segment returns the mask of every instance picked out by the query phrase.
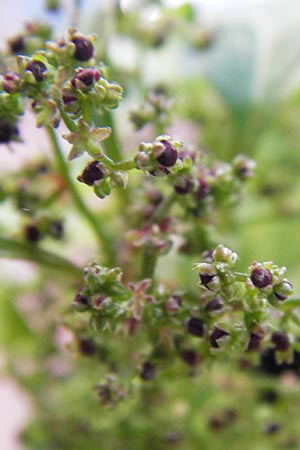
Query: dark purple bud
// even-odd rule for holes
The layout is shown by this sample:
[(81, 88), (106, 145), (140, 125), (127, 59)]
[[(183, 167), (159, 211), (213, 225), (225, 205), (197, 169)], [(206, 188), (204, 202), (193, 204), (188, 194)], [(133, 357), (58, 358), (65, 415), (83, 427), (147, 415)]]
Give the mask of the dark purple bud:
[(210, 192), (211, 189), (210, 186), (205, 180), (201, 179), (199, 180), (198, 181), (198, 188), (196, 192), (196, 197), (201, 200), (207, 197)]
[(37, 243), (42, 237), (42, 235), (37, 226), (28, 224), (24, 229), (24, 234), (27, 241), (27, 242), (32, 243)]
[(279, 351), (284, 351), (288, 350), (289, 346), (289, 339), (287, 335), (285, 333), (281, 332), (275, 332), (272, 334), (271, 341), (275, 346), (275, 349)]
[(76, 74), (71, 81), (71, 84), (73, 88), (78, 89), (82, 89), (90, 86), (100, 79), (101, 75), (99, 71), (95, 69), (89, 68), (85, 69), (79, 69)]
[(16, 126), (9, 123), (1, 119), (0, 120), (0, 144), (3, 143), (7, 143), (18, 136), (19, 132), (18, 133), (18, 129)]
[(262, 267), (256, 267), (258, 268), (254, 268), (252, 272), (250, 277), (252, 282), (255, 286), (259, 288), (263, 288), (267, 286), (272, 284), (273, 278), (271, 273), (269, 270)]
[(199, 337), (203, 337), (204, 335), (204, 326), (203, 321), (197, 318), (189, 318), (186, 324), (186, 329), (188, 333), (194, 336)]
[(96, 352), (96, 346), (94, 342), (90, 339), (86, 338), (81, 338), (78, 344), (79, 344), (79, 349), (80, 353), (84, 356), (91, 356), (95, 354)]
[(222, 338), (226, 336), (229, 336), (229, 333), (226, 331), (217, 327), (215, 327), (210, 336), (210, 340), (212, 347), (217, 348), (219, 348), (218, 342), (217, 341)]
[(84, 170), (83, 172), (77, 179), (81, 182), (91, 186), (96, 182), (103, 179), (104, 175), (102, 170), (99, 167), (99, 163), (98, 161), (94, 161), (88, 165)]
[(140, 375), (143, 380), (148, 381), (153, 379), (155, 375), (156, 371), (156, 366), (152, 363), (148, 361), (147, 361), (143, 363), (142, 369)]
[(94, 50), (93, 44), (92, 44), (90, 40), (82, 36), (78, 36), (71, 39), (75, 46), (74, 57), (74, 58), (78, 60), (79, 61), (87, 61), (93, 56)]
[(176, 149), (170, 142), (166, 140), (161, 140), (163, 141), (159, 141), (163, 144), (163, 150), (160, 155), (156, 157), (156, 158), (159, 163), (160, 164), (165, 167), (169, 167), (173, 166), (176, 162), (177, 161), (178, 153)]
[(213, 312), (222, 310), (224, 304), (220, 297), (215, 297), (215, 298), (209, 301), (205, 306), (205, 310), (208, 312)]
[(216, 416), (212, 416), (209, 420), (208, 423), (209, 427), (213, 430), (216, 431), (220, 430), (224, 427), (224, 423), (221, 417)]
[(13, 93), (15, 93), (19, 91), (20, 80), (20, 76), (14, 72), (7, 72), (3, 77), (2, 82), (2, 86), (4, 91), (10, 94)]
[(177, 194), (181, 195), (185, 195), (191, 192), (193, 189), (194, 184), (193, 183), (189, 178), (186, 178), (182, 179), (182, 178), (178, 180), (175, 180), (174, 184), (174, 188)]
[(17, 54), (21, 53), (25, 51), (25, 40), (23, 36), (16, 36), (16, 37), (10, 40), (9, 42), (9, 46), (12, 53)]
[(90, 307), (89, 300), (87, 296), (82, 294), (80, 291), (78, 291), (73, 302), (72, 301), (72, 306), (79, 312), (84, 312), (91, 308)]
[(256, 351), (260, 349), (260, 346), (262, 338), (259, 336), (251, 332), (250, 337), (248, 342), (247, 351)]
[(33, 60), (27, 64), (26, 69), (27, 70), (32, 72), (36, 80), (37, 81), (39, 82), (43, 81), (44, 77), (44, 74), (47, 70), (46, 65), (41, 61), (37, 60)]
[(201, 361), (201, 358), (199, 354), (195, 351), (194, 350), (186, 349), (181, 352), (180, 355), (182, 359), (188, 366), (193, 367), (197, 366)]

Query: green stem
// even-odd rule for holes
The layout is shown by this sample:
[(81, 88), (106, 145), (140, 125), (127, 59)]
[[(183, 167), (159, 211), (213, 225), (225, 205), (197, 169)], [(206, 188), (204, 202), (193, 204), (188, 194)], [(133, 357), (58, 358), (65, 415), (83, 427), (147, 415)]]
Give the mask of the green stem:
[(112, 263), (114, 258), (113, 259), (113, 254), (112, 247), (110, 243), (111, 242), (107, 235), (101, 227), (96, 218), (86, 206), (83, 201), (73, 182), (72, 178), (70, 176), (67, 165), (57, 139), (55, 132), (51, 127), (47, 127), (47, 132), (52, 145), (57, 164), (60, 174), (64, 180), (70, 194), (73, 200), (74, 204), (79, 212), (85, 219), (88, 224), (93, 231), (96, 238), (101, 249), (103, 249), (105, 255), (106, 263)]
[[(120, 145), (118, 141), (116, 130), (113, 119), (112, 114), (109, 110), (103, 108), (101, 116), (99, 114), (99, 120), (97, 117), (95, 120), (95, 126), (108, 126), (113, 131), (109, 138), (105, 140), (102, 144), (105, 149), (108, 156), (116, 162), (121, 162), (123, 159), (123, 157)], [(100, 120), (103, 124), (98, 123)]]
[(31, 261), (39, 264), (77, 277), (82, 275), (81, 269), (71, 262), (63, 257), (48, 251), (42, 249), (35, 245), (31, 245), (26, 243), (19, 242), (15, 240), (6, 238), (0, 237), (0, 257), (7, 258), (19, 259), (23, 259)]
[(148, 246), (147, 245), (144, 251), (142, 264), (141, 279), (149, 278), (153, 278), (154, 276), (155, 268), (157, 260), (157, 253), (152, 247)]
[(124, 171), (128, 171), (136, 168), (136, 164), (134, 160), (123, 160), (125, 161), (114, 163), (110, 166), (113, 170)]

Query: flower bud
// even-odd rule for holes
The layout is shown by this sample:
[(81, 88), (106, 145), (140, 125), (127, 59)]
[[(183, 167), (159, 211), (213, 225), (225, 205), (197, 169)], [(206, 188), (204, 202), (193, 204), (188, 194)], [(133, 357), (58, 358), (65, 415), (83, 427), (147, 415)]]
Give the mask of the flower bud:
[(199, 337), (203, 337), (204, 335), (204, 324), (202, 320), (197, 318), (190, 318), (186, 323), (186, 329), (188, 333), (194, 336)]
[(221, 244), (217, 246), (213, 252), (213, 260), (216, 262), (221, 262), (227, 264), (232, 267), (233, 266), (237, 263), (238, 259), (238, 254), (229, 249), (224, 246), (224, 245)]
[(143, 380), (148, 381), (153, 379), (155, 375), (156, 371), (156, 366), (152, 363), (148, 361), (147, 361), (143, 363), (142, 369), (140, 375)]
[(208, 312), (217, 312), (223, 309), (224, 305), (224, 304), (220, 297), (215, 297), (215, 298), (211, 300), (206, 304), (204, 309)]
[(94, 52), (94, 48), (92, 42), (88, 39), (83, 36), (75, 36), (72, 40), (71, 42), (73, 42), (75, 46), (74, 57), (76, 59), (79, 61), (88, 61), (93, 56)]
[(281, 332), (275, 332), (272, 334), (271, 341), (275, 346), (275, 349), (278, 351), (284, 351), (288, 350), (289, 346), (289, 339), (287, 335), (285, 333)]
[(250, 337), (248, 342), (247, 351), (256, 351), (260, 349), (260, 346), (262, 338), (259, 336), (251, 332)]
[(285, 279), (279, 284), (274, 286), (274, 295), (278, 301), (279, 300), (281, 302), (285, 300), (288, 296), (292, 294), (293, 288), (291, 283), (286, 279)]
[(199, 271), (199, 275), (200, 281), (203, 286), (209, 290), (213, 290), (217, 288), (219, 284), (219, 277), (218, 279), (216, 270), (212, 264), (206, 263), (195, 264), (195, 269)]
[(164, 305), (166, 310), (168, 313), (173, 314), (177, 312), (180, 308), (182, 303), (182, 299), (181, 297), (177, 295), (173, 295), (166, 300), (165, 305)]
[(216, 341), (230, 335), (229, 334), (227, 331), (226, 331), (217, 327), (215, 327), (210, 336), (210, 340), (212, 347), (217, 348), (219, 348), (218, 342)]
[(90, 186), (94, 185), (95, 182), (103, 179), (104, 175), (103, 171), (100, 169), (98, 161), (93, 161), (85, 168), (81, 175), (77, 177), (78, 181), (79, 181), (86, 184)]
[(19, 91), (20, 80), (20, 76), (14, 72), (8, 72), (3, 76), (2, 81), (2, 87), (4, 91), (10, 94), (15, 93)]
[(72, 306), (79, 312), (84, 312), (91, 308), (90, 307), (90, 306), (88, 297), (84, 295), (79, 291), (78, 291), (73, 302), (72, 301)]
[(269, 270), (262, 267), (258, 267), (253, 269), (251, 274), (250, 276), (251, 280), (254, 285), (255, 286), (259, 288), (264, 288), (267, 286), (272, 284), (273, 278), (271, 273)]
[(76, 75), (72, 78), (71, 83), (72, 87), (75, 89), (84, 89), (91, 86), (92, 85), (97, 81), (100, 79), (101, 75), (99, 71), (95, 69), (91, 68), (87, 68), (85, 69), (79, 69), (76, 71)]
[(178, 153), (176, 149), (170, 141), (164, 139), (153, 145), (153, 152), (154, 156), (159, 163), (160, 164), (165, 167), (169, 167), (173, 166), (176, 162), (177, 161)]
[(32, 72), (36, 81), (39, 82), (40, 82), (44, 80), (44, 74), (47, 70), (46, 66), (42, 61), (38, 60), (32, 60), (26, 65), (25, 69), (28, 71)]

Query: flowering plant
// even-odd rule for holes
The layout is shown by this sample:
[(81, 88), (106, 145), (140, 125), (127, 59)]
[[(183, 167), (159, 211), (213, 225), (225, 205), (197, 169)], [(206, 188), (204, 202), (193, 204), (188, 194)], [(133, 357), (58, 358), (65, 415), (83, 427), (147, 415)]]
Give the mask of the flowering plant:
[[(30, 299), (15, 288), (5, 288), (13, 304), (10, 337), (17, 322), (20, 326), (6, 366), (22, 385), (34, 394), (37, 412), (33, 422), (23, 433), (23, 439), (31, 449), (82, 449), (119, 448), (159, 449), (174, 445), (186, 449), (205, 448), (298, 448), (297, 423), (283, 416), (289, 399), (296, 398), (289, 407), (289, 417), (296, 409), (300, 398), (296, 390), (300, 366), (298, 333), (300, 299), (292, 296), (292, 284), (287, 277), (286, 268), (269, 261), (243, 261), (228, 243), (233, 229), (236, 234), (238, 212), (252, 195), (248, 184), (262, 196), (263, 180), (255, 181), (255, 163), (248, 150), (232, 149), (221, 161), (209, 146), (216, 122), (227, 120), (224, 110), (217, 105), (218, 115), (211, 117), (195, 104), (188, 86), (175, 89), (170, 85), (143, 86), (141, 73), (128, 73), (111, 59), (104, 38), (82, 33), (76, 28), (70, 28), (62, 39), (57, 39), (48, 25), (32, 23), (23, 32), (8, 41), (8, 50), (3, 56), (0, 99), (0, 140), (2, 152), (21, 152), (23, 114), (34, 113), (36, 127), (44, 131), (52, 150), (52, 157), (39, 156), (20, 168), (2, 174), (0, 192), (3, 205), (10, 204), (21, 225), (13, 232), (3, 223), (0, 240), (0, 256), (31, 261), (41, 268), (29, 287)], [(169, 10), (161, 6), (158, 20), (144, 29), (137, 17), (144, 17), (144, 7), (124, 11), (118, 3), (108, 12), (118, 32), (140, 42), (141, 47), (159, 49), (178, 29), (188, 30), (189, 45), (206, 52), (216, 39), (211, 32), (198, 28), (197, 17), (190, 5)], [(142, 139), (128, 151), (125, 132), (118, 132), (118, 124), (125, 120), (131, 122)], [(180, 138), (180, 125), (188, 120), (201, 126), (201, 136), (189, 142)], [(285, 384), (273, 377), (289, 372), (294, 375), (293, 381)], [(141, 105), (133, 107), (131, 98), (137, 82)], [(131, 110), (127, 116), (113, 112), (126, 102)], [(218, 95), (206, 87), (205, 95), (213, 100)], [(72, 229), (72, 220), (81, 220), (80, 227)], [(91, 231), (86, 244), (83, 229)], [(23, 364), (26, 355), (32, 364)]]

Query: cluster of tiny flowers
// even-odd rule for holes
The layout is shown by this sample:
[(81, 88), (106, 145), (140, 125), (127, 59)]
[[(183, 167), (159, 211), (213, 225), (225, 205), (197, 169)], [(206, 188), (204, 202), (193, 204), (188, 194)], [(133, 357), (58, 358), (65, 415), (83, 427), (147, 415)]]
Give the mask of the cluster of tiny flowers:
[[(194, 265), (194, 269), (199, 273), (199, 283), (203, 292), (198, 300), (181, 289), (172, 292), (162, 284), (154, 285), (152, 279), (144, 279), (138, 283), (124, 282), (122, 273), (119, 268), (110, 269), (94, 264), (87, 266), (84, 272), (83, 287), (77, 292), (72, 306), (79, 312), (87, 312), (91, 315), (90, 326), (101, 333), (111, 332), (131, 335), (140, 332), (152, 335), (155, 329), (158, 341), (172, 342), (176, 353), (181, 360), (189, 366), (193, 367), (219, 355), (229, 358), (250, 358), (253, 351), (262, 351), (267, 348), (272, 348), (280, 359), (286, 360), (290, 357), (292, 349), (292, 340), (280, 329), (284, 312), (279, 315), (279, 321), (271, 310), (291, 294), (292, 288), (290, 283), (284, 276), (286, 270), (271, 263), (251, 264), (248, 275), (234, 272), (239, 258), (238, 254), (220, 244), (212, 251), (205, 254), (205, 261)], [(147, 365), (142, 369), (143, 379), (148, 379), (146, 373), (155, 371), (149, 351)], [(275, 296), (278, 301), (275, 306), (274, 301)], [(158, 343), (152, 343), (154, 349)]]

